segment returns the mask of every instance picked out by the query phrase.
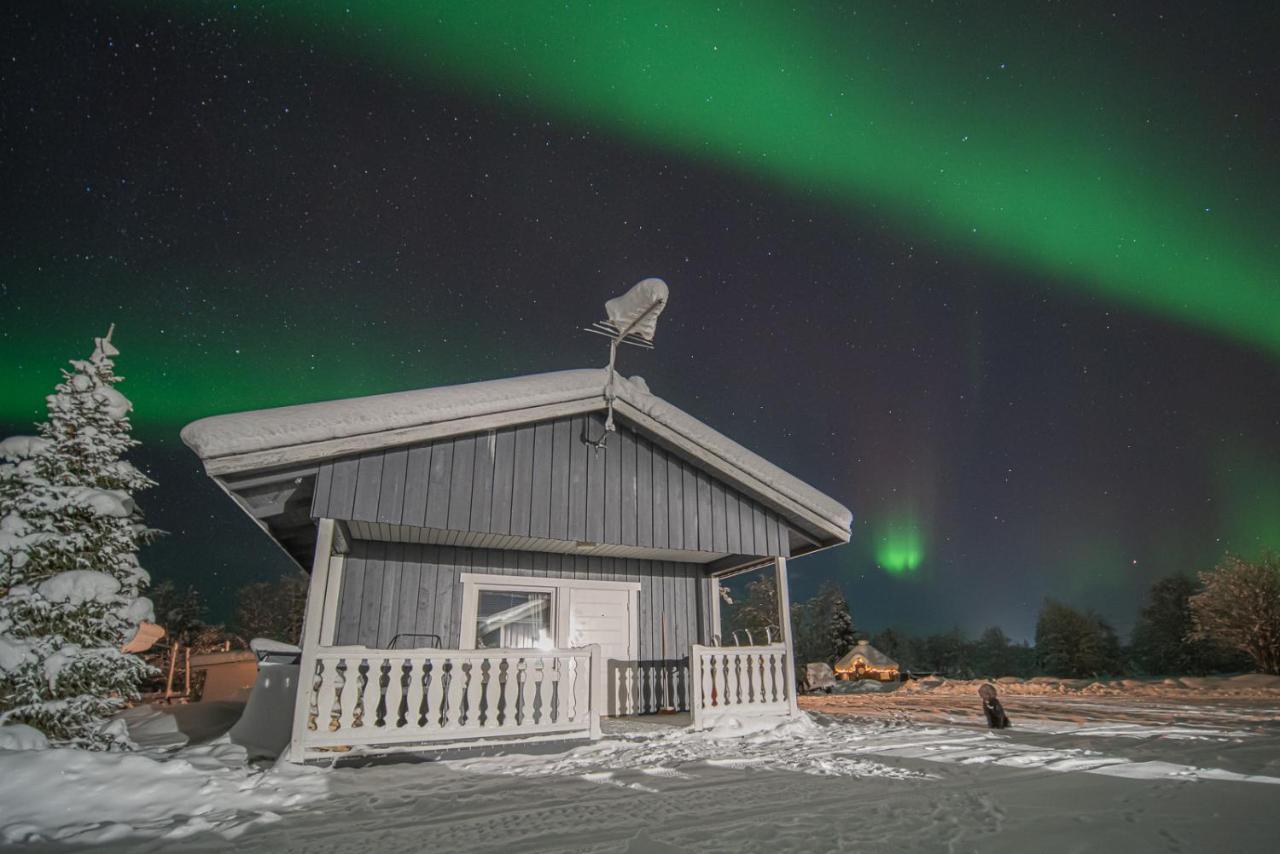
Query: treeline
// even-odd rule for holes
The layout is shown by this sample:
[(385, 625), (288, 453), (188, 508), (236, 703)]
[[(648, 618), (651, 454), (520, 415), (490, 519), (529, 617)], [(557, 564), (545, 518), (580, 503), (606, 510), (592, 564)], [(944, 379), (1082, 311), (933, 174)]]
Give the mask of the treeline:
[[(835, 583), (827, 583), (813, 599), (792, 604), (791, 615), (797, 663), (837, 661), (858, 639), (866, 638), (907, 672), (961, 678), (1027, 677), (1041, 675), (1068, 678), (1123, 676), (1200, 675), (1251, 670), (1280, 674), (1280, 557), (1270, 552), (1254, 562), (1229, 554), (1215, 568), (1196, 577), (1175, 576), (1156, 581), (1136, 619), (1129, 645), (1123, 644), (1114, 628), (1100, 615), (1051, 599), (1045, 601), (1037, 618), (1034, 644), (1013, 642), (999, 626), (989, 627), (974, 639), (958, 630), (922, 636), (891, 627), (872, 634), (858, 631), (844, 594)], [(745, 643), (748, 630), (755, 642), (763, 642), (767, 626), (776, 628), (778, 609), (772, 578), (761, 578), (747, 584), (745, 597), (737, 603), (728, 594), (721, 607), (724, 644)]]
[(299, 573), (289, 573), (274, 581), (253, 582), (237, 590), (232, 619), (225, 623), (210, 622), (207, 604), (199, 589), (191, 585), (179, 588), (172, 580), (162, 580), (149, 590), (157, 623), (166, 629), (165, 645), (177, 643), (199, 650), (224, 645), (229, 641), (235, 647), (247, 647), (249, 641), (258, 637), (296, 644), (300, 639), (308, 584), (306, 576)]

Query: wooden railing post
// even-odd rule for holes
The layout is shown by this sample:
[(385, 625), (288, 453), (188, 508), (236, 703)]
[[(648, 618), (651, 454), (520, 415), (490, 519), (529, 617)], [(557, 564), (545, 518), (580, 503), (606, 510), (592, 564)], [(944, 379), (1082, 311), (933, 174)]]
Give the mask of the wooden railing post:
[[(327, 518), (319, 520), (313, 563), (306, 604), (301, 643), (302, 647), (289, 752), (289, 760), (296, 762), (303, 761), (309, 709), (314, 686), (317, 657), (320, 647), (320, 637), (334, 536), (335, 521)], [(320, 697), (320, 718), (325, 718), (324, 698)]]
[(689, 707), (693, 726), (697, 730), (702, 716), (703, 694), (703, 664), (702, 653), (706, 647), (694, 643), (691, 647), (689, 659), (690, 685)]

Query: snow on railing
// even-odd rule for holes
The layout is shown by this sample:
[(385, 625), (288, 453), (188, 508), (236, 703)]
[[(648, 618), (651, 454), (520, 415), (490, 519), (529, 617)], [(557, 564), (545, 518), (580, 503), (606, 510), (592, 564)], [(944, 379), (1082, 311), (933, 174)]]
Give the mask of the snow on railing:
[(560, 737), (598, 737), (604, 679), (598, 644), (569, 650), (499, 649), (469, 650), (375, 650), (358, 646), (320, 648), (309, 683), (303, 679), (308, 707), (302, 740), (303, 758), (327, 757), (349, 749), (370, 752), (411, 749), (415, 744), (438, 747), (444, 742), (463, 744), (491, 738)]
[(719, 647), (692, 645), (690, 658), (691, 712), (693, 727), (697, 729), (710, 727), (723, 717), (758, 717), (787, 715), (792, 711), (791, 696), (793, 689), (786, 645), (779, 643), (746, 647)]

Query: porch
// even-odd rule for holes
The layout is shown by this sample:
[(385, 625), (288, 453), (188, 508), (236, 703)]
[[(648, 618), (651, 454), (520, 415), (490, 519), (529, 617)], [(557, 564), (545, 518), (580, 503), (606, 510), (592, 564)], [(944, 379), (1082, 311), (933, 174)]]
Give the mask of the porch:
[[(290, 754), (296, 762), (344, 754), (434, 750), (548, 740), (596, 739), (606, 731), (601, 720), (643, 720), (655, 726), (711, 727), (724, 718), (791, 714), (796, 710), (789, 647), (785, 642), (751, 646), (719, 646), (719, 580), (693, 564), (688, 575), (661, 566), (653, 578), (645, 561), (625, 561), (635, 580), (609, 580), (609, 558), (591, 562), (579, 578), (550, 574), (570, 571), (539, 559), (539, 573), (510, 566), (510, 574), (454, 571), (429, 580), (440, 601), (426, 601), (404, 586), (429, 577), (430, 565), (413, 566), (403, 557), (397, 574), (368, 575), (372, 565), (352, 569), (353, 547), (334, 520), (321, 519), (312, 574)], [(492, 555), (474, 554), (467, 569), (500, 569)], [(785, 598), (785, 560), (773, 560)], [(390, 597), (351, 598), (366, 587)]]

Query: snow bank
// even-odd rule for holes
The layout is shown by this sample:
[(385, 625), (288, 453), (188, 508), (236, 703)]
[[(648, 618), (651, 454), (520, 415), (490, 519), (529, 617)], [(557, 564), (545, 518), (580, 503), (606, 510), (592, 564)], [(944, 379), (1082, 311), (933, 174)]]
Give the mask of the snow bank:
[(25, 724), (12, 723), (0, 726), (0, 751), (21, 751), (44, 750), (50, 746), (44, 734), (38, 730)]
[(232, 839), (251, 826), (278, 820), (281, 812), (302, 808), (325, 796), (328, 782), (320, 769), (281, 764), (267, 770), (247, 767), (243, 749), (224, 743), (185, 750), (168, 759), (140, 753), (109, 753), (61, 749), (40, 751), (0, 749), (0, 843), (9, 844), (47, 840), (91, 844), (138, 836), (176, 840), (206, 830)]

